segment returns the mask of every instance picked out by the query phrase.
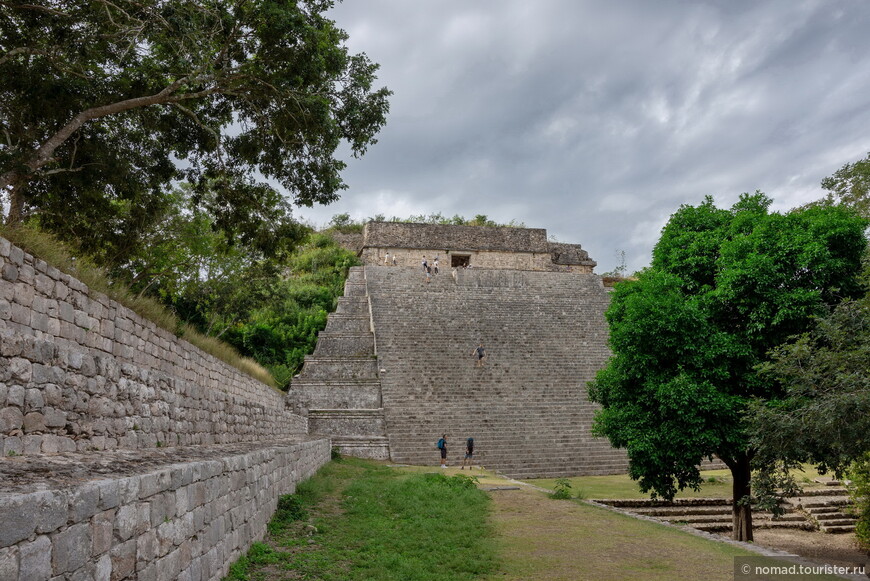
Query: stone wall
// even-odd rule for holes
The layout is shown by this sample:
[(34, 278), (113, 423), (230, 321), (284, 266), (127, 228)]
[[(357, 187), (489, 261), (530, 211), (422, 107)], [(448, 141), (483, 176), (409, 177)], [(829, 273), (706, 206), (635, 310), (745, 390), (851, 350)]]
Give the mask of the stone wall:
[[(219, 446), (174, 452), (148, 451), (133, 457), (110, 451), (99, 463), (92, 454), (11, 459), (0, 464), (0, 474), (7, 490), (18, 480), (27, 482), (17, 494), (0, 493), (0, 580), (36, 581), (54, 579), (166, 581), (205, 581), (222, 579), (231, 564), (256, 540), (262, 539), (280, 494), (293, 493), (296, 484), (310, 476), (330, 458), (329, 440), (286, 442), (267, 447), (253, 444)], [(113, 473), (106, 467), (123, 468), (133, 474)], [(51, 473), (50, 480), (38, 478)]]
[(229, 565), (261, 537), (280, 497), (330, 459), (331, 440), (307, 436), (307, 419), (293, 413), (283, 394), (202, 351), (0, 238), (0, 537), (0, 580), (217, 580), (227, 573)]
[(284, 395), (180, 339), (110, 299), (0, 238), (0, 448), (4, 457), (11, 455), (156, 447), (269, 440), (307, 431), (306, 419), (294, 414), (285, 404)]

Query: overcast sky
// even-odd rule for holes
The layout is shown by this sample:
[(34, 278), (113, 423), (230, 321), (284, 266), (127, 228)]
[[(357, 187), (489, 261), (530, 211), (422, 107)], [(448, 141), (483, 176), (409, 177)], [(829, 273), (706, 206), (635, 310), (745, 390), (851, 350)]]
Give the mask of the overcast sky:
[(720, 206), (730, 206), (742, 192), (761, 190), (774, 197), (776, 210), (785, 210), (822, 196), (819, 180), (870, 152), (870, 3), (865, 0), (729, 0), (698, 2), (682, 0), (346, 0), (329, 14), (350, 36), (347, 46), (380, 64), (379, 83), (394, 91), (388, 121), (375, 146), (360, 160), (350, 160), (343, 177), (349, 187), (332, 206), (297, 209), (297, 215), (321, 227), (335, 214), (347, 212), (356, 220), (380, 213), (388, 217), (439, 212), (447, 216), (485, 214), (498, 222), (521, 221), (528, 227), (545, 228), (561, 242), (580, 243), (599, 264), (596, 273), (614, 269), (622, 249), (630, 272), (647, 265), (663, 224), (681, 203), (696, 204), (710, 193)]

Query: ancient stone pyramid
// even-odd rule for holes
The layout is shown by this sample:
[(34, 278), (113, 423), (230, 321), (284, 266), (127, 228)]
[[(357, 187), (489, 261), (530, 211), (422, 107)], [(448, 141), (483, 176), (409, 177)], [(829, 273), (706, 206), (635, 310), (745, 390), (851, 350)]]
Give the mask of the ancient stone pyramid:
[[(595, 405), (588, 401), (585, 385), (608, 358), (604, 314), (609, 298), (599, 276), (591, 272), (595, 264), (578, 245), (549, 243), (544, 230), (385, 223), (368, 223), (359, 252), (366, 266), (352, 268), (345, 287), (345, 294), (299, 376), (293, 379), (289, 397), (299, 411), (308, 415), (310, 433), (328, 435), (345, 454), (413, 464), (437, 464), (436, 440), (446, 432), (451, 465), (462, 460), (466, 437), (475, 437), (475, 463), (521, 478), (625, 472), (626, 455), (590, 433)], [(439, 257), (439, 274), (424, 275), (423, 255), (430, 265)], [(482, 342), (487, 354), (482, 367), (471, 352)]]

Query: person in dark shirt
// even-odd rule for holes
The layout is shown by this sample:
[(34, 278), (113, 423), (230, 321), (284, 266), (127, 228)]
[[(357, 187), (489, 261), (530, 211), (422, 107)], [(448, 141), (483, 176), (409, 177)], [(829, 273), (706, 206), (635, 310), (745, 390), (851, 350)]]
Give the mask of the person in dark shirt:
[(483, 366), (486, 355), (482, 342), (479, 346), (472, 351), (472, 355), (476, 354), (478, 358), (477, 365), (479, 367)]
[(466, 449), (465, 456), (460, 470), (464, 470), (466, 463), (468, 463), (470, 471), (473, 465), (474, 443), (473, 437), (468, 437), (466, 443)]

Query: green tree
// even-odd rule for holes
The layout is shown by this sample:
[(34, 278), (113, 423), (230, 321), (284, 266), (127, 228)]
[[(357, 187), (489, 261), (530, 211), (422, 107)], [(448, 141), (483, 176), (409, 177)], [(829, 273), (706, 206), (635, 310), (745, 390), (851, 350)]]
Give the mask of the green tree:
[(852, 163), (848, 163), (838, 170), (833, 175), (822, 180), (821, 184), (823, 188), (829, 192), (825, 202), (843, 205), (855, 209), (860, 215), (870, 218), (870, 152), (866, 158)]
[[(870, 549), (870, 502), (865, 497), (870, 489), (870, 373), (867, 368), (870, 357), (870, 296), (866, 295), (856, 300), (844, 301), (829, 314), (818, 319), (810, 331), (772, 351), (771, 360), (759, 368), (772, 380), (780, 382), (785, 388), (784, 397), (775, 401), (754, 401), (751, 410), (751, 432), (753, 445), (765, 456), (779, 458), (791, 464), (815, 463), (821, 472), (832, 471), (841, 477), (847, 476), (855, 483), (853, 498), (860, 513), (859, 539)], [(870, 270), (865, 263), (865, 280)]]
[(28, 213), (42, 213), (49, 224), (73, 217), (94, 236), (106, 217), (114, 231), (152, 226), (151, 218), (162, 208), (167, 184), (184, 177), (201, 193), (218, 193), (209, 207), (218, 226), (242, 226), (259, 212), (268, 186), (258, 181), (264, 177), (284, 186), (298, 205), (332, 202), (344, 185), (339, 175), (345, 164), (335, 158), (336, 148), (346, 140), (355, 156), (364, 153), (385, 121), (389, 90), (371, 90), (377, 67), (363, 54), (350, 54), (344, 45), (347, 35), (322, 14), (334, 4), (328, 0), (208, 0), (94, 0), (2, 0), (0, 4), (0, 191), (9, 197), (8, 223), (17, 223)]
[(782, 214), (768, 212), (771, 200), (762, 194), (744, 195), (730, 210), (716, 208), (709, 196), (700, 206), (683, 206), (670, 218), (654, 250), (651, 266), (637, 274), (637, 279), (617, 284), (607, 313), (613, 357), (590, 385), (590, 398), (602, 405), (595, 422), (595, 433), (608, 437), (614, 446), (628, 449), (631, 476), (639, 481), (642, 490), (670, 499), (680, 489), (700, 486), (699, 462), (715, 455), (725, 462), (733, 476), (733, 535), (738, 540), (752, 540), (751, 470), (756, 451), (749, 442), (747, 409), (753, 397), (768, 401), (783, 397), (782, 387), (757, 373), (756, 366), (766, 360), (768, 350), (807, 328), (813, 317), (824, 313), (827, 306), (861, 293), (856, 277), (865, 240), (865, 221), (841, 207), (818, 207)]

